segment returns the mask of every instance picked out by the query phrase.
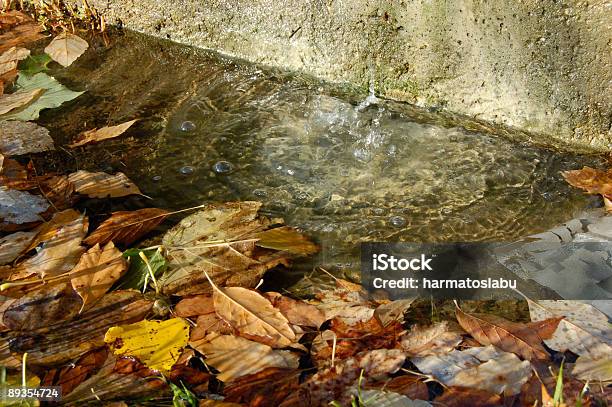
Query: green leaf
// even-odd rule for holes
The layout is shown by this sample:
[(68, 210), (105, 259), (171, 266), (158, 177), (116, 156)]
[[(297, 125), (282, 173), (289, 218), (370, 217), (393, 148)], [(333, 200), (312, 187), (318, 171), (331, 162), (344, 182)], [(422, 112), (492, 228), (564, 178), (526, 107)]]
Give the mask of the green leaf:
[(36, 101), (23, 109), (14, 113), (10, 113), (0, 117), (6, 120), (14, 120), (29, 121), (38, 119), (41, 110), (51, 108), (56, 108), (60, 106), (65, 102), (72, 100), (85, 92), (74, 92), (65, 87), (52, 77), (43, 73), (38, 73), (30, 78), (20, 74), (16, 83), (17, 89), (24, 90), (40, 89), (41, 88), (46, 90)]
[(52, 60), (48, 54), (44, 53), (39, 55), (31, 55), (27, 58), (19, 63), (18, 69), (20, 74), (30, 77), (34, 76), (34, 75), (48, 70), (48, 65)]
[(140, 252), (143, 252), (147, 258), (155, 276), (158, 277), (164, 272), (167, 264), (166, 260), (160, 250), (151, 249), (149, 250), (143, 250), (134, 248), (128, 250), (123, 253), (123, 256), (129, 259), (130, 265), (128, 271), (118, 283), (117, 288), (125, 289), (130, 288), (141, 290), (143, 287), (146, 277), (149, 272), (146, 264), (140, 256)]

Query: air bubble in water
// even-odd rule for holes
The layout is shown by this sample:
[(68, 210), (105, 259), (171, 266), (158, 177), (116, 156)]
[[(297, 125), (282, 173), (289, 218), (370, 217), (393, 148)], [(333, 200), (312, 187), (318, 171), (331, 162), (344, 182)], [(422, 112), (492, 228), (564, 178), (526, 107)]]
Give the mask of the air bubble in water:
[(255, 189), (253, 192), (254, 195), (258, 197), (266, 197), (268, 195), (266, 190), (262, 189)]
[(190, 121), (186, 121), (181, 124), (180, 129), (183, 132), (191, 132), (195, 130), (196, 129), (196, 125), (192, 122)]
[(161, 181), (162, 177), (163, 176), (157, 175), (155, 176), (154, 176), (151, 178), (153, 182), (157, 182)]
[(406, 224), (407, 223), (405, 218), (400, 216), (392, 216), (389, 220), (390, 224), (395, 227), (399, 228), (405, 226)]
[(220, 161), (216, 163), (215, 163), (213, 167), (213, 170), (218, 174), (225, 174), (230, 172), (233, 170), (233, 166), (230, 162), (226, 161)]
[(194, 170), (195, 170), (193, 166), (184, 166), (179, 169), (179, 170), (181, 174), (185, 175), (189, 175), (193, 174)]

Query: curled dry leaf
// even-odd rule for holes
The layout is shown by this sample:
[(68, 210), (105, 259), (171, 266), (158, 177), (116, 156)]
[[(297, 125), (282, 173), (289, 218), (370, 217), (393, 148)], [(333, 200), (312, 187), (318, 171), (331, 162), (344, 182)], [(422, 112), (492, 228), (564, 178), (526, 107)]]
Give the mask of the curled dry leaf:
[(528, 360), (538, 359), (539, 360), (547, 360), (550, 356), (542, 344), (542, 341), (546, 335), (551, 335), (563, 317), (552, 318), (535, 325), (531, 325), (512, 322), (498, 316), (483, 314), (468, 314), (464, 312), (458, 307), (456, 307), (456, 316), (458, 321), (463, 329), (470, 334), (480, 343), (484, 345), (492, 344), (501, 349), (508, 352), (512, 352)]
[(0, 76), (17, 69), (18, 64), (21, 60), (25, 59), (30, 55), (30, 51), (28, 49), (20, 47), (12, 47), (3, 53), (0, 57)]
[(177, 361), (183, 348), (187, 345), (189, 338), (189, 325), (183, 318), (174, 318), (162, 321), (145, 320), (128, 325), (116, 326), (109, 329), (104, 337), (104, 341), (109, 344), (116, 355), (123, 355), (135, 357), (146, 366), (154, 370), (168, 372)]
[(91, 246), (98, 244), (105, 244), (112, 241), (116, 244), (131, 245), (157, 226), (168, 216), (169, 212), (161, 209), (153, 208), (147, 208), (134, 211), (122, 211), (112, 213), (110, 218), (105, 221), (92, 233), (84, 240), (85, 244)]
[(432, 375), (446, 386), (461, 386), (483, 390), (497, 394), (515, 395), (519, 393), (522, 385), (528, 380), (532, 373), (531, 364), (527, 361), (521, 361), (515, 354), (499, 351), (491, 345), (486, 347), (472, 348), (462, 351), (454, 350), (450, 352), (431, 356), (412, 358), (411, 360), (421, 372)]
[(404, 335), (401, 339), (401, 347), (412, 356), (425, 356), (448, 352), (454, 349), (462, 340), (461, 334), (455, 330), (450, 330), (448, 321), (444, 321), (428, 327), (424, 327), (415, 325), (411, 328), (410, 332)]
[(241, 336), (261, 342), (273, 347), (286, 347), (296, 342), (296, 334), (291, 328), (287, 319), (262, 295), (255, 291), (239, 287), (227, 287), (221, 288), (214, 286), (213, 299), (216, 313), (236, 330)]
[(17, 121), (0, 121), (0, 152), (7, 156), (13, 156), (48, 151), (56, 149), (47, 129), (34, 123)]
[(121, 135), (131, 127), (137, 120), (133, 120), (119, 125), (109, 127), (105, 127), (100, 129), (95, 129), (84, 132), (79, 135), (72, 144), (70, 144), (67, 146), (73, 148), (75, 147), (97, 142), (104, 140), (113, 138), (117, 137)]
[(64, 32), (56, 37), (44, 50), (53, 60), (65, 67), (69, 66), (87, 50), (89, 46), (86, 41), (76, 35), (66, 32)]
[(220, 373), (217, 378), (224, 382), (230, 382), (242, 376), (252, 374), (271, 367), (293, 369), (297, 368), (299, 357), (294, 353), (284, 350), (274, 350), (269, 346), (243, 338), (229, 335), (222, 335), (216, 337), (197, 346), (196, 349), (205, 355), (207, 364), (217, 369)]
[(0, 97), (0, 117), (14, 111), (21, 109), (29, 105), (39, 98), (44, 92), (45, 94), (45, 89), (41, 88), (33, 88), (35, 89), (21, 90), (11, 94), (5, 94)]
[(76, 192), (83, 195), (86, 195), (91, 198), (105, 198), (109, 197), (114, 198), (128, 196), (133, 194), (142, 195), (138, 187), (124, 174), (120, 172), (114, 175), (112, 175), (102, 172), (97, 172), (93, 173), (87, 171), (81, 170), (74, 173), (69, 174), (68, 181), (73, 184)]
[(91, 307), (92, 304), (103, 296), (108, 290), (127, 270), (128, 265), (121, 252), (115, 248), (113, 242), (108, 242), (103, 249), (97, 244), (87, 252), (83, 254), (78, 263), (70, 273), (72, 286), (82, 299), (83, 303), (81, 310)]

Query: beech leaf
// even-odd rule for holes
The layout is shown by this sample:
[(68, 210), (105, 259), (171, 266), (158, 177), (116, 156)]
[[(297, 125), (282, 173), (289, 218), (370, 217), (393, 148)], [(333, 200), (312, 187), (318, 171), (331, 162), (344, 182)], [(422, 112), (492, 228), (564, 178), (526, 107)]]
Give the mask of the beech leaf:
[(112, 175), (102, 172), (90, 172), (81, 170), (74, 173), (69, 174), (68, 181), (74, 185), (75, 191), (80, 194), (86, 195), (91, 198), (105, 198), (109, 197), (113, 198), (127, 196), (134, 194), (142, 195), (138, 187), (124, 174), (120, 172), (114, 175)]
[(105, 244), (111, 241), (118, 244), (130, 245), (139, 239), (158, 225), (168, 216), (169, 212), (161, 209), (151, 208), (146, 208), (134, 211), (125, 211), (115, 212), (84, 240), (85, 244), (91, 246), (98, 244)]
[(319, 249), (317, 245), (316, 245), (306, 237), (291, 227), (283, 226), (254, 234), (252, 237), (258, 239), (257, 244), (258, 246), (277, 250), (286, 251), (299, 255), (308, 255), (316, 253)]
[(89, 46), (86, 41), (76, 35), (66, 32), (64, 32), (56, 37), (44, 50), (53, 60), (65, 67), (69, 66), (85, 52)]
[(119, 125), (109, 127), (105, 127), (100, 129), (95, 129), (91, 130), (81, 133), (73, 143), (68, 145), (71, 148), (97, 142), (104, 140), (113, 138), (117, 137), (121, 135), (131, 127), (137, 120), (133, 120)]

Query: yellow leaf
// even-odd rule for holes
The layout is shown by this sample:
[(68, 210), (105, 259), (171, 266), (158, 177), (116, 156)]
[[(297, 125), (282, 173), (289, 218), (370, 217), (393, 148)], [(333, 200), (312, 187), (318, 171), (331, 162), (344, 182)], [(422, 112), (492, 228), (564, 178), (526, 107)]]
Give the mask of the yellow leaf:
[(99, 129), (95, 129), (83, 132), (77, 138), (74, 143), (67, 145), (72, 148), (96, 142), (107, 139), (114, 138), (119, 136), (129, 129), (137, 120), (133, 120), (116, 126), (106, 127)]
[(116, 355), (123, 355), (135, 357), (148, 367), (154, 370), (165, 372), (169, 371), (179, 358), (182, 349), (187, 345), (189, 338), (189, 325), (183, 318), (174, 318), (163, 321), (144, 320), (133, 324), (113, 327), (108, 330), (103, 340), (110, 345)]

